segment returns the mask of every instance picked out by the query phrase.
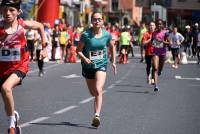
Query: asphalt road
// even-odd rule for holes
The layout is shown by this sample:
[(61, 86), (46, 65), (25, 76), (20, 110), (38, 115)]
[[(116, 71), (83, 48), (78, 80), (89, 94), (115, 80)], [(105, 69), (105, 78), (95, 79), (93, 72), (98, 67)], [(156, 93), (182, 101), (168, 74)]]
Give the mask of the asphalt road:
[[(160, 89), (159, 93), (153, 93), (153, 86), (146, 83), (145, 68), (145, 63), (139, 63), (139, 58), (131, 58), (129, 64), (125, 65), (118, 65), (118, 73), (115, 77), (110, 66), (108, 67), (107, 80), (105, 87), (103, 104), (101, 116), (101, 126), (97, 129), (90, 126), (93, 115), (93, 99), (88, 92), (85, 81), (81, 75), (81, 68), (80, 63), (74, 64), (45, 63), (45, 74), (43, 78), (38, 77), (38, 73), (36, 64), (31, 64), (30, 66), (31, 70), (28, 75), (23, 81), (22, 85), (17, 87), (14, 91), (15, 102), (16, 108), (19, 112), (21, 116), (20, 125), (22, 128), (23, 134), (200, 134), (200, 65), (194, 64), (181, 65), (179, 69), (175, 70), (168, 63), (164, 68), (162, 75), (159, 78), (159, 85)], [(5, 132), (7, 123), (3, 107), (2, 99), (0, 99), (0, 134), (4, 134)]]

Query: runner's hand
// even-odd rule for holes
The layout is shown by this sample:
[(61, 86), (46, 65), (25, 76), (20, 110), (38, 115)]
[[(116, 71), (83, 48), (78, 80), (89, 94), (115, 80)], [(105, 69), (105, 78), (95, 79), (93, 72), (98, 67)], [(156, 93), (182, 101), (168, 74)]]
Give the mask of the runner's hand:
[(4, 42), (3, 44), (0, 40), (0, 48), (3, 48), (4, 46)]
[(47, 57), (48, 56), (47, 49), (45, 47), (44, 49), (40, 51), (40, 55), (39, 59), (41, 60)]
[(117, 74), (117, 68), (115, 63), (112, 63), (113, 70), (115, 75)]
[(86, 65), (87, 64), (93, 64), (91, 60), (87, 58), (85, 60)]

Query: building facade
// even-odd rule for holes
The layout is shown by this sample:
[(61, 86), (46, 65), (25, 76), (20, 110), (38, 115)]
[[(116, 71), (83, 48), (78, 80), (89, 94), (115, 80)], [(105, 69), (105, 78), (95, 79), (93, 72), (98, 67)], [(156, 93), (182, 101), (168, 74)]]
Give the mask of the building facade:
[(107, 5), (105, 8), (104, 12), (107, 14), (107, 20), (113, 24), (115, 23), (119, 23), (119, 25), (129, 25), (133, 23), (133, 22), (138, 23), (141, 21), (142, 17), (142, 7), (137, 6), (136, 4), (136, 0), (106, 0), (108, 4)]
[[(200, 19), (200, 0), (137, 0), (136, 2), (138, 6), (144, 7), (143, 8), (143, 19), (145, 19), (145, 17), (149, 19), (153, 19), (154, 15), (154, 12), (152, 12), (152, 5), (158, 5), (162, 7), (162, 8), (166, 8), (166, 20), (169, 25), (173, 24), (183, 26), (187, 24), (192, 24), (190, 23), (198, 22)], [(159, 15), (154, 16), (158, 18), (155, 19), (159, 18)]]

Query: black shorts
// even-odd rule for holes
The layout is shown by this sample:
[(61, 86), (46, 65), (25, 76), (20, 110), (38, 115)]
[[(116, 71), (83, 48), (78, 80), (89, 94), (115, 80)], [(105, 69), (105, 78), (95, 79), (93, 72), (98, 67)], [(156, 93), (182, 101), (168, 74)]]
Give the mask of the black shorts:
[(130, 45), (121, 45), (121, 49), (123, 49), (127, 50), (129, 46)]
[(180, 48), (171, 48), (171, 50), (173, 59), (174, 61), (176, 56), (177, 58), (180, 53)]
[(29, 51), (33, 51), (34, 49), (34, 40), (27, 40), (27, 44), (28, 48)]
[(58, 42), (54, 41), (52, 43), (52, 47), (55, 48), (59, 47), (58, 46)]
[[(22, 81), (26, 75), (26, 74), (18, 70), (14, 71), (12, 74), (14, 73), (15, 74), (20, 78), (20, 82), (17, 84), (20, 85), (22, 84)], [(1, 88), (3, 84), (8, 78), (9, 76), (5, 78), (0, 78), (0, 91), (1, 93)]]
[(95, 79), (95, 76), (97, 71), (101, 71), (106, 72), (107, 70), (107, 66), (104, 66), (96, 69), (88, 68), (82, 68), (82, 76), (86, 78), (87, 79)]
[(78, 46), (79, 41), (74, 41), (74, 45), (77, 46)]

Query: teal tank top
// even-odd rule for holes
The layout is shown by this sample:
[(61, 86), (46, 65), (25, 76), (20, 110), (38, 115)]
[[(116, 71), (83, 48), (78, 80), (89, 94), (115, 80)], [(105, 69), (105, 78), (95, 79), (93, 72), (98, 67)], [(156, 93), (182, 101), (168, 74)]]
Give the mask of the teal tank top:
[(81, 62), (83, 68), (91, 68), (95, 69), (100, 68), (107, 65), (107, 46), (110, 42), (112, 38), (111, 34), (104, 29), (102, 31), (102, 36), (99, 38), (95, 38), (92, 32), (92, 28), (90, 28), (84, 32), (83, 33), (81, 36), (81, 40), (80, 41), (84, 44), (83, 51), (82, 51), (84, 55), (85, 56), (91, 60), (94, 63), (89, 65), (82, 61)]

